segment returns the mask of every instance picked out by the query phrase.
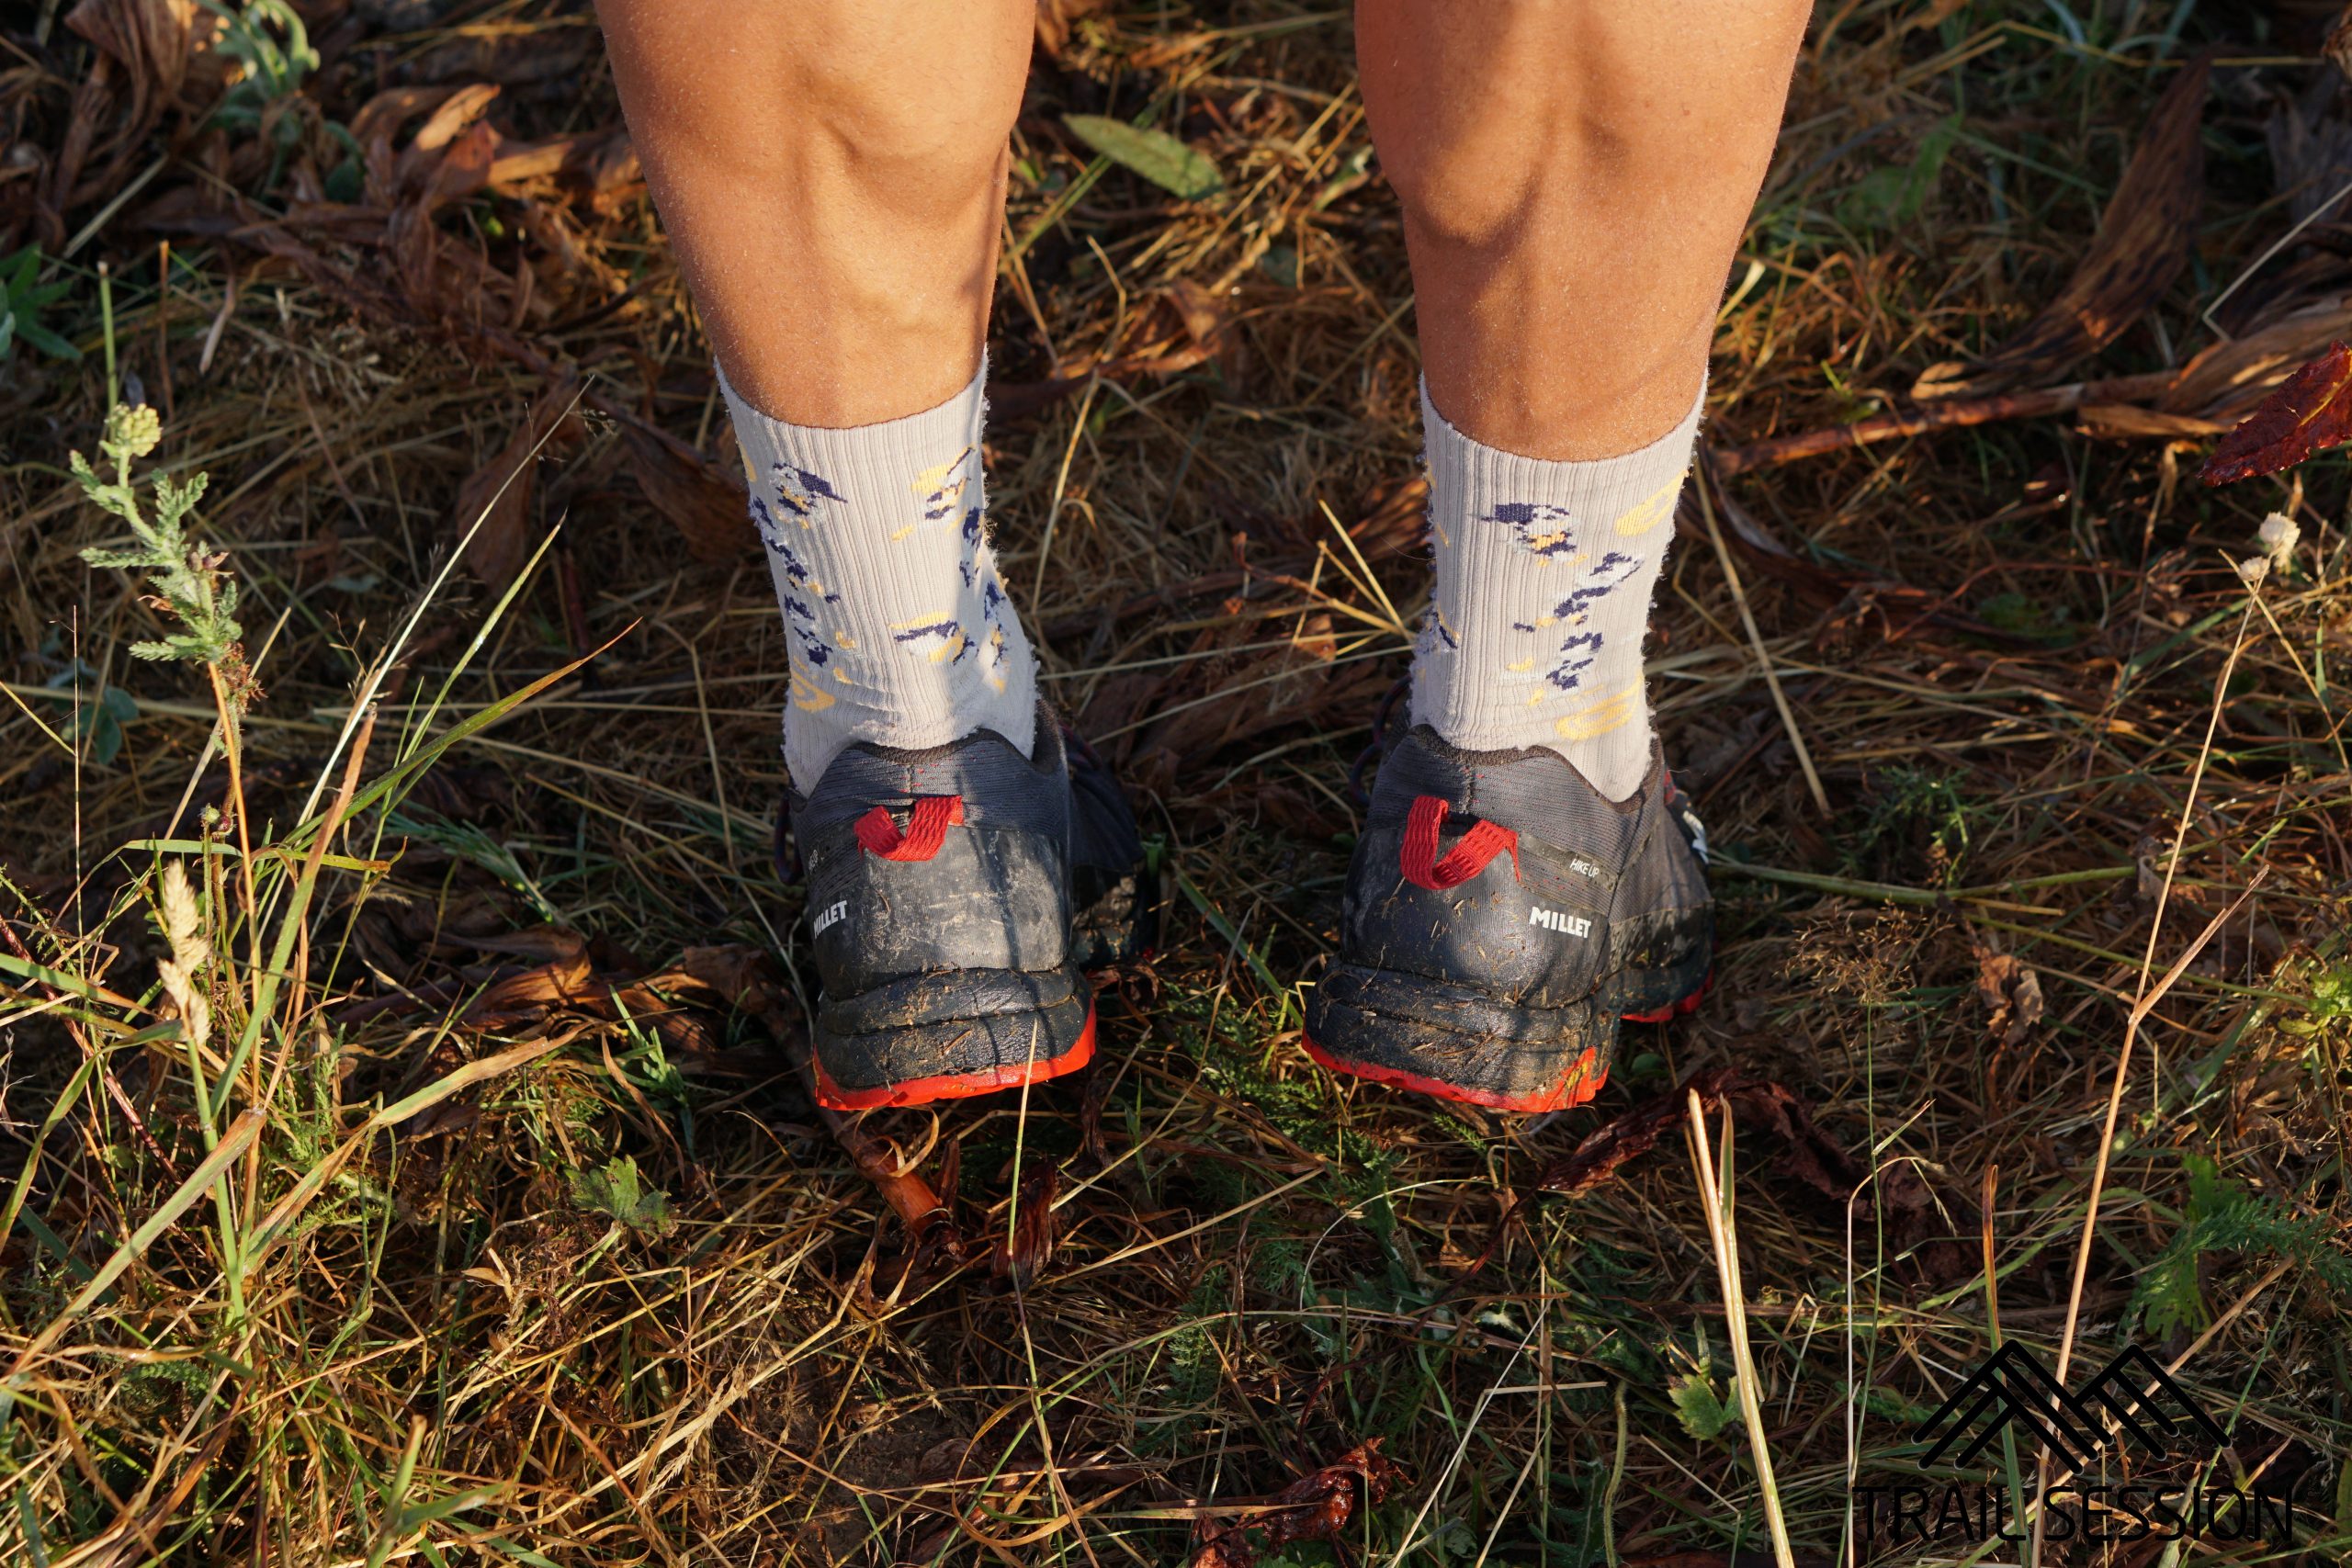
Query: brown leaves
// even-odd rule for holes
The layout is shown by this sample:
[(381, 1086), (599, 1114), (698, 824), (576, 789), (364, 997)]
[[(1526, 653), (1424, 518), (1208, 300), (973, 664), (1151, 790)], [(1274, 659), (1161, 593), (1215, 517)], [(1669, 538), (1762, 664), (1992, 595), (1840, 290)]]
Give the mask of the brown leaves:
[[(1335, 1461), (1295, 1482), (1266, 1501), (1266, 1508), (1227, 1525), (1203, 1524), (1204, 1543), (1193, 1561), (1192, 1568), (1254, 1568), (1262, 1552), (1302, 1540), (1330, 1540), (1345, 1530), (1353, 1517), (1360, 1483), (1366, 1506), (1376, 1506), (1409, 1480), (1402, 1466), (1380, 1454), (1381, 1438), (1371, 1438), (1351, 1450)], [(1263, 1546), (1252, 1546), (1244, 1532), (1253, 1529), (1264, 1536)]]
[(1587, 1191), (1613, 1177), (1623, 1165), (1647, 1152), (1669, 1131), (1686, 1124), (1688, 1095), (1696, 1093), (1709, 1112), (1727, 1102), (1741, 1120), (1765, 1124), (1791, 1145), (1782, 1168), (1842, 1206), (1851, 1201), (1862, 1179), (1862, 1168), (1812, 1122), (1807, 1106), (1798, 1095), (1781, 1084), (1726, 1066), (1701, 1072), (1670, 1093), (1623, 1113), (1588, 1135), (1572, 1152), (1546, 1166), (1536, 1179), (1540, 1189), (1572, 1195)]
[(1056, 1238), (1055, 1201), (1059, 1190), (1059, 1168), (1048, 1162), (1034, 1168), (1019, 1187), (1011, 1240), (1000, 1238), (990, 1255), (990, 1272), (994, 1279), (1025, 1284), (1034, 1280), (1054, 1251)]
[(130, 133), (135, 135), (150, 127), (181, 90), (193, 51), (191, 31), (196, 8), (192, 0), (83, 0), (65, 18), (66, 26), (98, 50), (119, 77), (126, 79), (130, 93)]
[(954, 1233), (947, 1205), (921, 1171), (921, 1157), (904, 1158), (891, 1142), (865, 1133), (858, 1119), (820, 1108), (820, 1114), (861, 1174), (870, 1182), (905, 1227), (915, 1250), (936, 1239), (951, 1256), (960, 1258), (964, 1247)]
[(695, 559), (716, 564), (738, 558), (750, 549), (756, 536), (749, 523), (745, 490), (708, 466), (689, 446), (652, 425), (627, 424), (621, 431), (629, 470), (650, 504), (677, 529)]
[(464, 480), (457, 498), (451, 525), (459, 538), (473, 531), (466, 559), (473, 575), (492, 588), (503, 590), (519, 572), (531, 547), (531, 502), (538, 457), (570, 448), (585, 432), (575, 412), (579, 395), (578, 384), (566, 377), (546, 387), (494, 459)]
[(1124, 383), (1142, 376), (1166, 377), (1191, 370), (1214, 358), (1229, 383), (1238, 378), (1240, 367), (1238, 334), (1229, 332), (1230, 302), (1193, 279), (1182, 278), (1148, 297), (1115, 338), (1094, 352), (1057, 365), (1053, 375), (1040, 381), (991, 384), (989, 407), (994, 418), (1006, 421), (1032, 417), (1085, 387), (1094, 378)]
[(337, 1021), (352, 1025), (376, 1016), (447, 1008), (470, 995), (457, 1021), (470, 1029), (515, 1030), (569, 1015), (617, 1023), (624, 1017), (658, 1035), (678, 1066), (689, 1071), (742, 1074), (752, 1065), (744, 1053), (721, 1050), (721, 1036), (706, 1014), (733, 1008), (758, 1015), (780, 1006), (778, 990), (764, 976), (764, 956), (756, 948), (687, 948), (671, 966), (642, 974), (628, 961), (599, 963), (588, 943), (573, 931), (545, 927), (469, 939), (471, 947), (525, 962), (520, 965), (466, 968), (453, 979), (338, 1009)]
[(1074, 25), (1079, 18), (1102, 8), (1102, 0), (1039, 0), (1036, 8), (1035, 35), (1039, 49), (1057, 64), (1065, 62)]
[(2352, 346), (2338, 340), (2296, 371), (2220, 443), (2199, 472), (2204, 483), (2214, 486), (2281, 471), (2328, 447), (2352, 441)]
[[(1588, 1192), (1617, 1174), (1628, 1163), (1651, 1150), (1668, 1132), (1687, 1125), (1689, 1095), (1695, 1092), (1707, 1111), (1727, 1104), (1744, 1124), (1759, 1125), (1780, 1136), (1784, 1146), (1770, 1167), (1801, 1181), (1844, 1210), (1867, 1201), (1876, 1209), (1891, 1242), (1930, 1280), (1944, 1285), (1964, 1277), (1972, 1265), (1968, 1248), (1952, 1241), (1938, 1196), (1909, 1160), (1890, 1161), (1874, 1175), (1812, 1122), (1809, 1106), (1792, 1089), (1728, 1066), (1699, 1073), (1668, 1093), (1623, 1113), (1585, 1138), (1573, 1151), (1544, 1168), (1534, 1184), (1540, 1190), (1573, 1195)], [(1509, 1225), (1508, 1215), (1494, 1242), (1467, 1273), (1474, 1274), (1495, 1254)]]
[(1999, 953), (1980, 942), (1973, 949), (1978, 965), (1977, 994), (1988, 1012), (1988, 1029), (2004, 1049), (2013, 1049), (2023, 1043), (2044, 1016), (2044, 1000), (2037, 974), (2013, 953)]
[(1982, 394), (2047, 378), (2117, 337), (2161, 298), (2192, 254), (2204, 192), (2201, 118), (2210, 72), (2210, 58), (2202, 54), (2183, 68), (2157, 102), (2086, 254), (2064, 288), (2021, 332), (1973, 366), (1947, 365), (1930, 367), (1913, 388), (1913, 397), (1922, 399)]
[[(66, 18), (67, 26), (96, 48), (88, 75), (74, 87), (65, 130), (45, 149), (37, 139), (17, 141), (17, 148), (50, 153), (46, 192), (36, 203), (37, 239), (46, 247), (61, 247), (66, 241), (64, 214), (73, 208), (113, 194), (134, 159), (143, 155), (142, 140), (180, 92), (193, 51), (191, 30), (195, 9), (191, 0), (85, 0)], [(107, 165), (85, 176), (85, 164), (107, 157)]]

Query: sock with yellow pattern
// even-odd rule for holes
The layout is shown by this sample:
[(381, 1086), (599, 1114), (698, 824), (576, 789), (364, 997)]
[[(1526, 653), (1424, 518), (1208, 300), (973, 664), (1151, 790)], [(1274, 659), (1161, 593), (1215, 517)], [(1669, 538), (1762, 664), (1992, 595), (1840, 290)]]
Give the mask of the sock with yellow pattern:
[(1035, 655), (1003, 589), (988, 539), (981, 448), (986, 358), (967, 387), (946, 403), (904, 418), (845, 430), (802, 426), (776, 420), (752, 407), (720, 377), (750, 486), (752, 515), (763, 543), (786, 629), (791, 675), (783, 740), (787, 769), (797, 790), (811, 793), (834, 757), (854, 740), (911, 750), (948, 744), (986, 727), (1031, 752), (1035, 721)]
[(1673, 532), (1673, 515), (1694, 446), (1700, 404), (1673, 430), (1635, 452), (1591, 461), (1546, 461), (1483, 446), (1449, 424), (1430, 402), (1424, 385), (1422, 397), (1435, 578), (1432, 602), (1419, 639), (1412, 672), (1411, 716), (1454, 746), (1474, 751), (1546, 746), (1564, 755), (1605, 797), (1620, 801), (1637, 790), (1648, 768), (1652, 742), (1641, 652), (1652, 597)]

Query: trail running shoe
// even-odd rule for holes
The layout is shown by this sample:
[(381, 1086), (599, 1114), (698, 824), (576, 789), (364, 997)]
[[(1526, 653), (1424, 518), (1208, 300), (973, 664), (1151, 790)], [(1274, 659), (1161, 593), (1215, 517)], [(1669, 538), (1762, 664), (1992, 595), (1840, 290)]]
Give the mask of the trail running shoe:
[(788, 822), (821, 989), (813, 1038), (819, 1100), (842, 1111), (917, 1104), (1041, 1082), (1082, 1067), (1092, 1055), (1095, 1023), (1091, 989), (1080, 970), (1133, 955), (1149, 910), (1138, 885), (1142, 854), (1133, 817), (1108, 771), (1040, 704), (1034, 759), (985, 728), (947, 746), (909, 750), (855, 742), (838, 756), (810, 795), (788, 797)]
[(1476, 752), (1453, 749), (1424, 724), (1407, 734), (1383, 761), (1345, 889), (1340, 960), (1315, 988), (1306, 1015), (1306, 1050), (1325, 1066), (1396, 1087), (1510, 1111), (1544, 1111), (1584, 1104), (1599, 1092), (1610, 1068), (1620, 1016), (1651, 1022), (1695, 1009), (1708, 976), (1713, 938), (1702, 829), (1656, 754), (1643, 786), (1623, 804), (1607, 801), (1562, 757), (1548, 749)]

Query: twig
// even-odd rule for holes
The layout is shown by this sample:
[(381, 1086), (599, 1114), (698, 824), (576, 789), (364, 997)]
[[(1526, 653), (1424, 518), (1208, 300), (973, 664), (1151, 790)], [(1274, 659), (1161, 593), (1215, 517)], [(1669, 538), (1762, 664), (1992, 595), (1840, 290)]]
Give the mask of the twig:
[(1749, 637), (1772, 699), (1817, 807), (1826, 819), (1834, 813), (1768, 652), (1734, 561), (1718, 523), (1708, 478), (1702, 473), (1695, 486), (1704, 517), (1720, 565), (1732, 589), (1742, 623)]
[[(2262, 866), (2229, 907), (2215, 916), (2154, 986), (2148, 982), (2195, 803), (2211, 755), (2230, 680), (2244, 647), (2252, 612), (2249, 605), (2217, 682), (2208, 724), (2182, 807), (2141, 967), (2141, 991), (2128, 1015), (2114, 1069), (2101, 1137), (2092, 1174), (2054, 1373), (2061, 1386), (2067, 1377), (2122, 1098), (2141, 1023), (2225, 923), (2267, 878), (2269, 867)], [(2034, 1525), (2027, 1562), (2039, 1564), (2046, 1529), (2047, 1455), (2038, 1468)]]
[(2086, 404), (2139, 401), (2168, 390), (2178, 378), (2178, 371), (2169, 370), (2044, 389), (1956, 398), (1875, 415), (1850, 423), (1768, 438), (1740, 446), (1713, 450), (1715, 471), (1727, 478), (1757, 469), (1873, 444), (1955, 428), (2068, 412)]
[(1740, 1406), (1748, 1433), (1778, 1568), (1794, 1568), (1794, 1558), (1781, 1509), (1757, 1388), (1758, 1382), (1748, 1336), (1744, 1291), (1738, 1262), (1731, 1196), (1734, 1187), (1734, 1121), (1729, 1104), (1722, 1107), (1723, 1149), (1720, 1186), (1709, 1143), (1702, 1102), (1695, 1089), (1688, 1096), (1694, 1160), (1726, 1313), (1726, 1329), (1734, 1359)]

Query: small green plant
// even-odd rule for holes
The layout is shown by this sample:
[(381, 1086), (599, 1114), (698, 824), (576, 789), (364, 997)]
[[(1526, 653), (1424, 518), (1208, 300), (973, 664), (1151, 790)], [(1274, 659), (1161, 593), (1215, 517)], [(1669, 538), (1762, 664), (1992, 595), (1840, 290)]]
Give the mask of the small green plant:
[(98, 671), (78, 659), (44, 682), (53, 700), (72, 710), (67, 731), (74, 741), (84, 743), (88, 761), (101, 768), (111, 764), (119, 754), (126, 738), (123, 727), (139, 716), (138, 701), (123, 689), (106, 683)]
[(1712, 1378), (1712, 1364), (1702, 1360), (1694, 1371), (1669, 1377), (1668, 1387), (1679, 1423), (1689, 1436), (1700, 1441), (1714, 1441), (1739, 1422), (1738, 1378), (1735, 1373), (1726, 1391), (1719, 1394)]
[(205, 8), (222, 20), (224, 27), (215, 47), (244, 66), (244, 75), (224, 96), (215, 116), (217, 123), (243, 129), (257, 127), (266, 104), (298, 94), (307, 77), (321, 65), (320, 56), (310, 43), (302, 18), (286, 0), (248, 0), (240, 11), (216, 0), (198, 0)]
[(1942, 886), (1953, 886), (1973, 843), (1973, 826), (1984, 809), (1968, 798), (1957, 775), (1936, 774), (1909, 764), (1889, 767), (1876, 776), (1869, 814), (1854, 844), (1853, 861), (1867, 867), (1874, 860), (1892, 863), (1901, 875), (1928, 874)]
[(2153, 1334), (2164, 1336), (2183, 1328), (2202, 1329), (2212, 1320), (2200, 1287), (2199, 1262), (2203, 1254), (2230, 1251), (2294, 1261), (2338, 1297), (2352, 1297), (2352, 1260), (2336, 1247), (2341, 1227), (2326, 1216), (2301, 1214), (2280, 1201), (2252, 1191), (2223, 1178), (2215, 1160), (2193, 1153), (2185, 1156), (2191, 1189), (2183, 1228), (2141, 1274), (2131, 1308)]
[(183, 525), (205, 492), (209, 476), (199, 472), (183, 485), (161, 475), (153, 481), (153, 521), (147, 518), (130, 469), (134, 459), (152, 454), (161, 440), (161, 420), (153, 408), (117, 406), (107, 417), (100, 443), (101, 455), (113, 465), (113, 479), (102, 479), (78, 450), (70, 454), (71, 468), (87, 500), (128, 525), (137, 543), (130, 549), (93, 547), (81, 552), (88, 565), (150, 572), (154, 602), (182, 627), (159, 639), (133, 643), (130, 650), (138, 659), (198, 663), (236, 677), (222, 683), (231, 692), (243, 690), (242, 627), (236, 619), (236, 583), (219, 569), (226, 557), (208, 551), (188, 538)]
[(72, 291), (72, 279), (62, 277), (44, 284), (39, 280), (42, 257), (38, 246), (27, 246), (0, 263), (0, 364), (10, 360), (19, 341), (52, 358), (77, 362), (82, 356), (79, 348), (40, 321), (40, 314)]
[(660, 1189), (644, 1185), (634, 1158), (625, 1156), (611, 1161), (599, 1170), (572, 1170), (569, 1179), (571, 1199), (576, 1206), (585, 1212), (603, 1214), (614, 1220), (615, 1235), (624, 1227), (647, 1237), (666, 1235), (674, 1224), (668, 1194)]
[(2352, 1015), (2352, 964), (2339, 964), (2321, 969), (2312, 976), (2310, 991), (2310, 1010), (2314, 1017), (2323, 1020), (2333, 1020)]
[(1962, 117), (1955, 115), (1937, 122), (1919, 140), (1909, 164), (1890, 162), (1873, 168), (1845, 191), (1837, 207), (1838, 220), (1851, 230), (1894, 232), (1913, 223), (1937, 190), (1946, 161), (1961, 135)]

